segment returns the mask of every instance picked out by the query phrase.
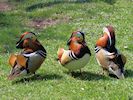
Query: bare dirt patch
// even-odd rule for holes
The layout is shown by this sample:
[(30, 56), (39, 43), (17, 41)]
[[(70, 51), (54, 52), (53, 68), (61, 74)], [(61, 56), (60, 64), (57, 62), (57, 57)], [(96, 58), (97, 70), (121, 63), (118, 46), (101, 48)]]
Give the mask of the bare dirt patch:
[(61, 23), (67, 22), (71, 19), (68, 17), (62, 17), (64, 18), (56, 19), (35, 19), (30, 22), (28, 26), (39, 29), (45, 28), (44, 29), (51, 26)]
[(11, 10), (13, 7), (10, 3), (6, 2), (0, 2), (0, 12), (5, 11)]

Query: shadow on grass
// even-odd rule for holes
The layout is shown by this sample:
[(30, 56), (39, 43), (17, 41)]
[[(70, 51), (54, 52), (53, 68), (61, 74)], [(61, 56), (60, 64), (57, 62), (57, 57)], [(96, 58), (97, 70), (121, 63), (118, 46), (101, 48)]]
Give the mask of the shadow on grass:
[(87, 81), (96, 80), (102, 80), (100, 79), (104, 80), (108, 80), (109, 78), (103, 75), (90, 72), (81, 72), (83, 73), (77, 72), (72, 72), (72, 76), (77, 79), (82, 80), (89, 80)]
[(47, 74), (43, 75), (37, 74), (35, 75), (27, 78), (23, 78), (19, 80), (13, 81), (12, 84), (24, 83), (36, 81), (43, 80), (47, 80), (45, 81), (50, 80), (58, 80), (62, 78), (62, 76), (55, 74)]
[[(110, 74), (109, 77), (104, 76), (106, 75), (103, 75), (90, 72), (81, 72), (83, 73), (77, 72), (72, 72), (72, 76), (75, 78), (82, 80), (89, 80), (87, 81), (96, 80), (109, 80), (109, 78), (110, 77), (111, 79), (111, 77), (114, 78), (119, 79), (114, 75), (112, 75)], [(126, 70), (125, 71), (125, 78), (131, 77), (132, 79), (133, 77), (133, 70), (128, 69)]]
[(23, 2), (27, 0), (25, 0), (7, 0), (10, 2)]
[(127, 69), (125, 71), (125, 76), (126, 78), (130, 77), (133, 78), (133, 70)]
[(88, 3), (101, 1), (106, 3), (112, 5), (117, 1), (115, 0), (97, 0), (99, 1), (95, 0), (75, 0), (77, 1), (69, 0), (71, 1), (63, 0), (57, 0), (53, 1), (45, 3), (38, 3), (30, 6), (26, 8), (26, 11), (30, 11), (40, 8), (49, 7), (57, 4), (70, 3)]

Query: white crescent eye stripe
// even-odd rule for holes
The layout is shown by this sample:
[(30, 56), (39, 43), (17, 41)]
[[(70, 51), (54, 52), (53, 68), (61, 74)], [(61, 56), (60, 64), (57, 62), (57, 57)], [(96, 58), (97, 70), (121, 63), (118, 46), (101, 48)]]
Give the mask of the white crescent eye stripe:
[(112, 43), (110, 34), (109, 30), (105, 27), (103, 29), (103, 34), (104, 32), (107, 33), (108, 37), (109, 37), (110, 45), (110, 47)]

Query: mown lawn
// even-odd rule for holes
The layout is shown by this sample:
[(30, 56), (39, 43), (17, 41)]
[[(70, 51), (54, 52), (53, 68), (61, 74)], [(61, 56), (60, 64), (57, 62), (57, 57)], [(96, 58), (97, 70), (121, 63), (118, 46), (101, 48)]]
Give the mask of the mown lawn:
[[(133, 100), (133, 5), (133, 0), (0, 0), (0, 99), (3, 100)], [(37, 72), (37, 74), (35, 77), (31, 77), (24, 79), (20, 79), (15, 81), (11, 81), (7, 80), (7, 75), (9, 74), (10, 68), (8, 64), (8, 60), (10, 53), (20, 52), (16, 50), (15, 45), (16, 42), (21, 33), (26, 31), (32, 31), (38, 33), (38, 37), (40, 41), (46, 49), (48, 53), (47, 59), (45, 61)], [(95, 57), (94, 48), (96, 40), (102, 33), (102, 28), (107, 25), (113, 25), (116, 29), (116, 35), (117, 43), (116, 45), (119, 50), (124, 53), (127, 58), (127, 63), (125, 67), (125, 80), (119, 80), (108, 76), (104, 76), (100, 74), (101, 70), (96, 61)], [(68, 74), (68, 70), (59, 65), (57, 61), (55, 60), (57, 57), (56, 53), (59, 47), (63, 47), (67, 49), (66, 42), (70, 35), (74, 30), (80, 30), (86, 33), (86, 41), (92, 53), (89, 63), (83, 68), (83, 76), (78, 75), (78, 70), (74, 77)]]

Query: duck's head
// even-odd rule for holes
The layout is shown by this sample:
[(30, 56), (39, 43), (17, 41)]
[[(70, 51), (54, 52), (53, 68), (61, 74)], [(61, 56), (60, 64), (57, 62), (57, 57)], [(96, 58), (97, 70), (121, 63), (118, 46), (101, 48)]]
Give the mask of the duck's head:
[(31, 40), (33, 42), (37, 40), (37, 35), (36, 37), (35, 33), (31, 32), (27, 32), (23, 33), (20, 37), (21, 38), (17, 41), (16, 46), (16, 48), (20, 48), (23, 49), (24, 47), (23, 48), (24, 43), (27, 39)]
[(67, 43), (67, 45), (71, 45), (70, 44), (72, 41), (80, 43), (85, 43), (85, 36), (83, 32), (79, 31), (76, 31), (72, 33)]
[(110, 37), (115, 37), (115, 30), (113, 26), (109, 25), (103, 28), (103, 33), (109, 36)]

